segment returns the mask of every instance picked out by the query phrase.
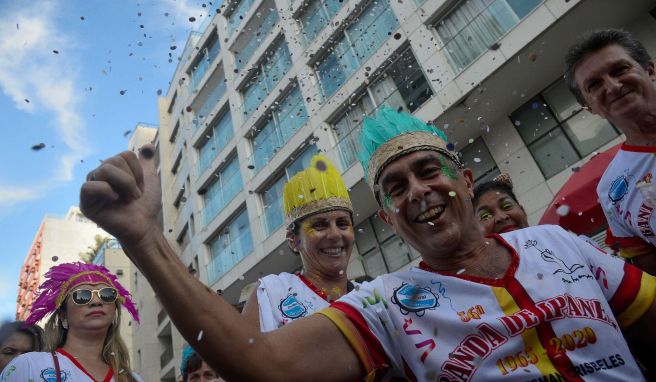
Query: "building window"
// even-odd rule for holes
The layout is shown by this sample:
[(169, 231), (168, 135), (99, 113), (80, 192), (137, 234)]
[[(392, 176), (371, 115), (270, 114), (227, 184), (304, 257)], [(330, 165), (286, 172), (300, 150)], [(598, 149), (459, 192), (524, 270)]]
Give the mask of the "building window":
[(404, 266), (414, 259), (419, 257), (418, 253), (405, 244), (398, 236), (394, 235), (392, 228), (379, 218), (377, 214), (373, 215), (355, 227), (355, 241), (362, 260), (365, 271), (369, 276), (374, 277), (397, 270)]
[(232, 123), (231, 114), (228, 107), (225, 112), (220, 115), (211, 125), (204, 136), (198, 149), (199, 156), (198, 169), (199, 176), (205, 172), (210, 167), (214, 160), (228, 143), (232, 138), (234, 133)]
[(255, 2), (255, 0), (238, 0), (232, 2), (228, 7), (225, 12), (227, 20), (227, 36), (229, 37), (241, 23), (245, 17), (251, 7)]
[(606, 120), (589, 112), (581, 107), (569, 91), (564, 80), (560, 79), (555, 83), (513, 112), (509, 116), (547, 180), (618, 136), (619, 132)]
[(466, 146), (460, 151), (462, 163), (468, 168), (472, 170), (475, 184), (482, 183), (491, 180), (495, 177), (500, 174), (500, 171), (481, 137), (479, 137), (470, 144)]
[(219, 234), (213, 238), (208, 243), (212, 258), (208, 266), (208, 279), (210, 285), (219, 280), (223, 275), (231, 269), (250, 253), (253, 251), (253, 246), (247, 211), (245, 208), (238, 216), (228, 223), (221, 229)]
[(284, 146), (300, 127), (304, 125), (308, 117), (307, 111), (300, 91), (297, 86), (293, 86), (290, 92), (279, 101), (272, 106), (270, 115), (264, 124), (252, 139), (253, 151), (251, 162), (257, 172), (271, 160), (280, 148)]
[(313, 1), (303, 10), (298, 18), (298, 22), (301, 24), (303, 31), (303, 41), (306, 48), (330, 22), (333, 17), (338, 13), (345, 1), (341, 0), (325, 0), (323, 1)]
[(357, 98), (347, 101), (347, 108), (339, 118), (333, 124), (338, 141), (337, 146), (341, 161), (345, 169), (356, 163), (357, 158), (356, 154), (359, 147), (358, 139), (360, 126), (364, 116), (373, 114), (382, 105), (386, 105), (395, 109), (401, 109), (409, 112), (413, 112), (430, 98), (433, 93), (409, 46), (395, 57), (397, 57), (384, 71), (378, 79), (374, 79), (372, 84)]
[(516, 25), (544, 0), (469, 0), (460, 4), (445, 17), (436, 24), (435, 28), (444, 45), (443, 49), (454, 71), (458, 73), (491, 47), (498, 39)]
[(399, 24), (387, 0), (378, 0), (370, 3), (360, 14), (351, 25), (344, 30), (343, 35), (322, 60), (318, 64), (316, 69), (319, 77), (323, 94), (327, 98), (331, 97), (350, 77), (387, 39), (392, 32), (397, 29)]
[(227, 161), (226, 165), (215, 173), (213, 181), (208, 187), (204, 197), (203, 221), (204, 225), (208, 225), (227, 205), (239, 192), (243, 186), (239, 165), (238, 156), (236, 155)]
[(199, 128), (208, 117), (212, 117), (211, 113), (226, 93), (227, 85), (222, 66), (216, 70), (205, 84), (198, 97), (194, 103), (201, 103), (198, 101), (203, 100), (200, 106), (195, 105), (191, 106), (195, 109), (193, 122), (194, 132)]
[(257, 73), (252, 76), (243, 91), (243, 113), (248, 116), (257, 109), (266, 96), (271, 93), (280, 80), (281, 80), (292, 66), (291, 57), (286, 42), (282, 38), (274, 49), (265, 54), (265, 58), (257, 67)]
[(285, 183), (298, 172), (309, 166), (311, 158), (318, 152), (316, 146), (311, 145), (291, 162), (285, 168), (283, 174), (268, 187), (265, 191), (261, 193), (261, 198), (263, 206), (262, 222), (265, 234), (268, 237), (283, 224), (284, 219), (283, 204), (283, 192)]
[(216, 31), (210, 35), (191, 67), (189, 74), (191, 78), (191, 82), (190, 83), (192, 91), (196, 88), (214, 60), (218, 55), (220, 51), (220, 45)]
[(235, 67), (239, 69), (246, 65), (256, 50), (262, 46), (262, 42), (268, 37), (279, 18), (278, 13), (275, 7), (271, 7), (263, 6), (258, 9), (257, 13), (258, 17), (254, 17), (250, 22), (248, 26), (243, 29), (249, 31), (240, 35), (231, 48), (231, 50), (235, 55)]

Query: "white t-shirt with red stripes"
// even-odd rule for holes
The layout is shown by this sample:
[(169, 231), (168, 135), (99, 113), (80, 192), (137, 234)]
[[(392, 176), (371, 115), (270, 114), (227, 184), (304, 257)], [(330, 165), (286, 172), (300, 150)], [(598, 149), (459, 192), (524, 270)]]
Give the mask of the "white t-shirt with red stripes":
[(536, 226), (491, 237), (487, 240), (499, 240), (513, 252), (513, 262), (502, 279), (491, 279), (453, 274), (442, 274), (423, 264), (418, 268), (381, 276), (369, 283), (365, 283), (321, 312), (338, 326), (360, 359), (371, 382), (389, 374), (419, 381), (565, 381), (608, 381), (613, 380), (638, 381), (644, 380), (620, 330), (634, 323), (652, 304), (656, 291), (656, 279), (628, 264), (603, 252), (556, 226)]
[[(57, 382), (56, 371), (52, 354), (47, 352), (30, 352), (19, 356), (7, 365), (0, 376), (0, 381), (5, 382), (25, 382), (29, 381), (40, 382)], [(96, 381), (73, 356), (61, 349), (57, 349), (57, 357), (59, 362), (61, 382), (114, 382), (113, 372), (110, 368), (102, 381)], [(133, 377), (140, 382), (144, 382), (136, 373), (132, 373)]]
[(647, 253), (654, 249), (648, 244), (656, 245), (656, 215), (654, 211), (656, 207), (656, 181), (653, 177), (656, 171), (656, 147), (632, 146), (623, 144), (605, 171), (597, 187), (597, 193), (613, 236), (620, 245), (622, 256), (629, 258)]

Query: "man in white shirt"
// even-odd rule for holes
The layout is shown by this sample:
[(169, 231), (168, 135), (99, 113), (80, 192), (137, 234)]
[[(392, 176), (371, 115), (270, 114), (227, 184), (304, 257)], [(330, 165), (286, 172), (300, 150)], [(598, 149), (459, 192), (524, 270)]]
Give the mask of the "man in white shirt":
[(570, 89), (580, 103), (591, 112), (605, 118), (625, 134), (626, 139), (605, 172), (597, 188), (598, 196), (614, 238), (620, 247), (620, 254), (642, 269), (651, 274), (656, 274), (656, 193), (656, 181), (652, 181), (656, 166), (656, 73), (650, 56), (642, 44), (625, 31), (613, 29), (606, 29), (588, 33), (581, 38), (580, 42), (571, 47), (566, 57), (566, 69), (565, 78)]

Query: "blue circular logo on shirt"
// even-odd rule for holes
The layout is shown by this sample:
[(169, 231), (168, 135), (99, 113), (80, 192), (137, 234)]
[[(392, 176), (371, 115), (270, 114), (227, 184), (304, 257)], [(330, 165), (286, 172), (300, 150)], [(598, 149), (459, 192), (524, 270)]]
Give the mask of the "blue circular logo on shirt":
[(437, 296), (427, 287), (421, 287), (404, 283), (400, 287), (394, 290), (391, 302), (399, 306), (402, 314), (406, 315), (410, 312), (414, 312), (419, 316), (423, 316), (425, 310), (429, 309), (433, 309), (439, 305)]
[(289, 294), (286, 298), (282, 300), (279, 306), (280, 311), (285, 317), (289, 318), (294, 319), (302, 317), (307, 313), (307, 309), (297, 298), (295, 294)]
[(629, 185), (628, 180), (625, 175), (621, 175), (612, 182), (609, 190), (608, 195), (609, 199), (614, 203), (616, 203), (623, 199), (623, 197), (627, 194)]

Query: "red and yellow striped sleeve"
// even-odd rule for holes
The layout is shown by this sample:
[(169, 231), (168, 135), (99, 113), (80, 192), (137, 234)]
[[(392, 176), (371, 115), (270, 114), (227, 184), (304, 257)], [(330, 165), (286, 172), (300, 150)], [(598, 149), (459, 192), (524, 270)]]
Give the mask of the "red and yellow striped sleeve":
[(385, 372), (390, 366), (389, 360), (383, 349), (382, 345), (368, 327), (364, 318), (358, 311), (348, 304), (340, 302), (334, 302), (330, 307), (318, 312), (332, 321), (342, 333), (358, 357), (365, 371), (366, 375), (365, 381), (369, 382), (380, 381), (385, 376)]
[(656, 277), (650, 275), (642, 271), (633, 265), (626, 263), (624, 266), (624, 275), (618, 288), (609, 302), (610, 306), (618, 321), (620, 327), (625, 328), (631, 325), (641, 317), (652, 305), (656, 296)]

